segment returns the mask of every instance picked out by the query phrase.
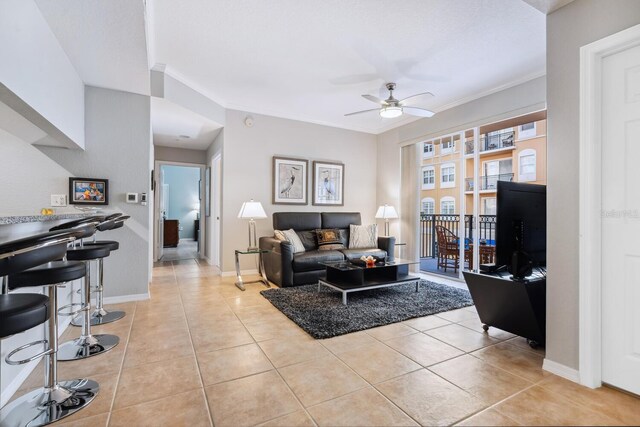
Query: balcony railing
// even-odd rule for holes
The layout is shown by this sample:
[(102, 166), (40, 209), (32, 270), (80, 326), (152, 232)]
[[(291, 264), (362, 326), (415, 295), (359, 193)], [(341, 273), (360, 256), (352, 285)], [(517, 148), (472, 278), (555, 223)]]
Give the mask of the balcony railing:
[[(483, 176), (480, 177), (480, 191), (485, 190), (493, 190), (497, 189), (497, 181), (505, 181), (509, 182), (513, 181), (514, 173), (507, 173), (505, 174)], [(473, 178), (467, 178), (465, 181), (465, 191), (474, 191), (474, 182)]]
[(420, 258), (437, 258), (437, 240), (435, 228), (438, 225), (445, 227), (458, 236), (467, 239), (472, 239), (477, 235), (479, 241), (484, 241), (486, 244), (495, 245), (496, 215), (479, 215), (479, 226), (478, 230), (472, 229), (473, 223), (473, 215), (465, 215), (464, 220), (464, 225), (463, 236), (459, 233), (460, 229), (459, 214), (443, 215), (433, 215), (421, 214), (420, 223)]
[[(482, 152), (512, 147), (514, 146), (515, 131), (509, 131), (490, 135), (486, 134), (480, 135), (480, 151)], [(473, 145), (473, 140), (469, 140), (465, 142), (465, 154), (474, 154)]]

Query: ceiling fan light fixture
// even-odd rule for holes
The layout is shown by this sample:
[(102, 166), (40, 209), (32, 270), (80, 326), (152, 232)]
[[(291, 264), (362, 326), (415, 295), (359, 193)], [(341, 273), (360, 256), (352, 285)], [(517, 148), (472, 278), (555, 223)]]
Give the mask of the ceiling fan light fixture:
[(395, 118), (400, 116), (403, 114), (402, 107), (396, 106), (388, 106), (390, 107), (385, 107), (381, 109), (379, 114), (383, 118)]

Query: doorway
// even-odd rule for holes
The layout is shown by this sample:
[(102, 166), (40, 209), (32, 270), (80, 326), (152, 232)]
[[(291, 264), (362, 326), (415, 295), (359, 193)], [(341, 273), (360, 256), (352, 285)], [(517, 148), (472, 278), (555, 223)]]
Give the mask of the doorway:
[(171, 261), (192, 260), (202, 258), (204, 251), (204, 245), (202, 241), (205, 225), (203, 219), (204, 165), (168, 162), (156, 162), (157, 177), (157, 194), (155, 210), (155, 260), (160, 262)]
[(640, 312), (637, 308), (640, 301), (637, 273), (640, 268), (640, 250), (637, 243), (640, 232), (640, 195), (634, 185), (640, 178), (637, 165), (640, 160), (640, 149), (637, 143), (637, 134), (640, 129), (640, 24), (581, 48), (581, 77), (580, 200), (581, 215), (580, 234), (580, 382), (593, 388), (605, 383), (640, 395)]

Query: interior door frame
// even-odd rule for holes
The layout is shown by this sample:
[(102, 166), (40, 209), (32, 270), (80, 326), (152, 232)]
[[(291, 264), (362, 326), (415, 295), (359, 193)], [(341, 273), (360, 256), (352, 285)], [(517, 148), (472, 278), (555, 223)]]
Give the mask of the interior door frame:
[(579, 198), (580, 202), (579, 240), (579, 382), (587, 387), (596, 388), (602, 386), (602, 311), (601, 307), (602, 285), (601, 215), (602, 149), (601, 133), (602, 125), (601, 111), (602, 99), (601, 78), (604, 58), (612, 54), (640, 45), (640, 24), (581, 47), (580, 52), (580, 174)]
[[(205, 205), (204, 201), (205, 189), (205, 180), (206, 166), (205, 164), (181, 162), (172, 161), (156, 160), (154, 166), (154, 167), (157, 172), (154, 176), (155, 184), (154, 182), (154, 187), (158, 192), (162, 192), (162, 183), (156, 181), (160, 175), (160, 170), (162, 166), (171, 166), (194, 167), (199, 168), (200, 172), (200, 190), (199, 194), (201, 195), (200, 208), (199, 237), (199, 249), (198, 254), (200, 259), (205, 258), (205, 246), (203, 238), (206, 236)], [(154, 261), (158, 261), (157, 256), (156, 249), (159, 237), (157, 233), (158, 229), (157, 225), (160, 219), (160, 210), (159, 201), (160, 197), (154, 197), (154, 234)]]

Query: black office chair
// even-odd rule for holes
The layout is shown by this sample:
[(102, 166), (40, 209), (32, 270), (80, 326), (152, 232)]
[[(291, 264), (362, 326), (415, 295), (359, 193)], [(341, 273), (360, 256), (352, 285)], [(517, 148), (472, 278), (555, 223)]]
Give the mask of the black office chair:
[[(2, 279), (4, 291), (21, 287), (36, 287), (45, 286), (48, 296), (33, 294), (11, 294), (3, 293), (0, 297), (0, 338), (22, 332), (48, 321), (47, 338), (21, 346), (9, 353), (4, 360), (11, 365), (19, 365), (31, 362), (41, 357), (45, 358), (45, 382), (44, 386), (19, 397), (0, 409), (0, 426), (37, 426), (49, 424), (75, 413), (88, 405), (95, 397), (100, 389), (98, 383), (88, 379), (76, 379), (65, 381), (57, 381), (58, 326), (57, 319), (57, 284), (79, 278), (85, 273), (83, 264), (63, 261), (54, 261), (64, 257), (69, 243), (89, 232), (90, 224), (81, 229), (56, 231), (0, 244), (0, 275)], [(12, 359), (18, 352), (37, 345), (43, 345), (44, 351), (23, 360)]]

